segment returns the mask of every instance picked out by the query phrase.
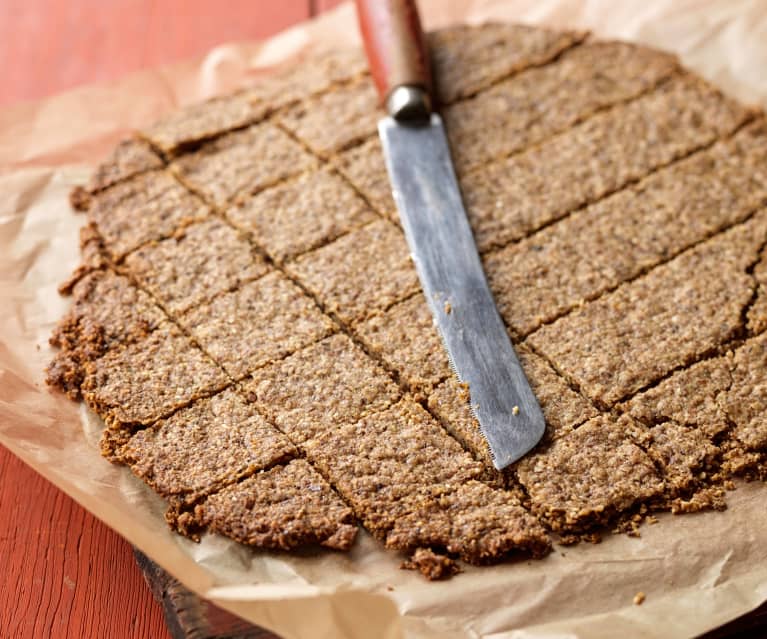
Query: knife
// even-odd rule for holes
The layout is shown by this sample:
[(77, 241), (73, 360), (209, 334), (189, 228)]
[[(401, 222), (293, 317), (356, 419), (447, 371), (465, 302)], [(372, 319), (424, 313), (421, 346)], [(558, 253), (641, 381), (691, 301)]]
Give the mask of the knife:
[(387, 168), (400, 218), (424, 293), (459, 381), (468, 385), (471, 407), (489, 447), (495, 467), (500, 470), (523, 456), (539, 442), (545, 430), (545, 421), (540, 407), (515, 353), (490, 291), (463, 205), (441, 117), (432, 108), (432, 84), (428, 54), (415, 0), (355, 0), (360, 28), (373, 78), (388, 115), (378, 123)]

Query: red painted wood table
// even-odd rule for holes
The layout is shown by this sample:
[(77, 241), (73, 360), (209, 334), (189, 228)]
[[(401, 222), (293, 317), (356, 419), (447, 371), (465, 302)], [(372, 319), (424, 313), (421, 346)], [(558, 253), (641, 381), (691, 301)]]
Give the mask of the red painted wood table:
[[(161, 608), (154, 600), (135, 561), (129, 544), (0, 446), (0, 591), (0, 639), (121, 638), (163, 639), (168, 636)], [(194, 56), (222, 42), (263, 38), (335, 4), (335, 0), (81, 0), (0, 0), (0, 107), (19, 101), (42, 98), (80, 84), (109, 80), (129, 72)]]

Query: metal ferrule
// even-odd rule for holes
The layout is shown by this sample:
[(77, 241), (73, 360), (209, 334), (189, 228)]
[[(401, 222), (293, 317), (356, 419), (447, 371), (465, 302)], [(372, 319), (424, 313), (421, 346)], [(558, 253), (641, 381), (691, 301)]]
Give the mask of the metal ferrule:
[(399, 121), (409, 121), (411, 122), (422, 121), (428, 122), (432, 111), (431, 99), (428, 92), (420, 86), (406, 85), (400, 85), (392, 90), (387, 97), (385, 104), (386, 109), (390, 116)]

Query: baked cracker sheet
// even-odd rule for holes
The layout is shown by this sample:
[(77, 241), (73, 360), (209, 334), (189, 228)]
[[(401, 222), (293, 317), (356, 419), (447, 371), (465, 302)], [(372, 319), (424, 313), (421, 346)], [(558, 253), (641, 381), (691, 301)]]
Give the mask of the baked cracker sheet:
[[(728, 511), (677, 517), (662, 514), (662, 525), (642, 526), (640, 539), (610, 534), (601, 544), (559, 548), (542, 561), (519, 561), (488, 568), (473, 568), (447, 582), (427, 583), (414, 572), (399, 570), (399, 557), (382, 549), (363, 533), (350, 555), (329, 552), (299, 556), (259, 553), (221, 537), (209, 536), (197, 545), (169, 531), (163, 519), (164, 502), (125, 468), (110, 464), (98, 454), (99, 419), (61, 395), (49, 394), (43, 381), (43, 369), (52, 356), (46, 340), (70, 301), (57, 295), (56, 286), (78, 262), (78, 229), (85, 221), (69, 209), (68, 193), (127, 131), (148, 124), (171, 109), (232, 89), (269, 72), (276, 65), (324, 48), (357, 44), (354, 10), (349, 3), (313, 22), (300, 25), (265, 42), (220, 46), (199, 60), (133, 74), (111, 84), (80, 88), (39, 102), (17, 105), (0, 111), (0, 375), (0, 442), (200, 595), (288, 639), (315, 637), (318, 629), (339, 639), (497, 637), (687, 637), (712, 629), (767, 601), (767, 489), (762, 483), (742, 484), (728, 496)], [(428, 28), (498, 19), (565, 28), (587, 28), (602, 37), (628, 39), (677, 52), (685, 63), (742, 101), (767, 106), (767, 5), (759, 0), (484, 0), (420, 0), (422, 14)], [(647, 594), (642, 606), (632, 604), (638, 590)]]

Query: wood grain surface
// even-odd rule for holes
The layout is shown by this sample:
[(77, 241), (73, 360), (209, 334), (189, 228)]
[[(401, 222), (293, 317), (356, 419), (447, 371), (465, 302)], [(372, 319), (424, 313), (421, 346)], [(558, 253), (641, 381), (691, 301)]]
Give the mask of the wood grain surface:
[(0, 90), (0, 105), (43, 97), (85, 83), (110, 80), (132, 71), (169, 63), (200, 54), (223, 42), (264, 38), (339, 3), (338, 0), (0, 0), (0, 68), (3, 80)]
[(68, 497), (0, 446), (0, 509), (3, 514), (0, 530), (0, 636), (6, 639), (129, 637), (164, 639), (168, 636), (161, 608), (155, 601), (135, 563), (130, 545)]
[[(102, 639), (169, 639), (162, 608), (154, 599), (134, 559), (130, 545), (0, 446), (0, 639)], [(335, 4), (335, 0), (43, 0), (0, 0), (0, 106), (43, 97), (85, 83), (108, 81), (134, 70), (169, 63), (201, 53), (224, 41), (262, 39)]]

